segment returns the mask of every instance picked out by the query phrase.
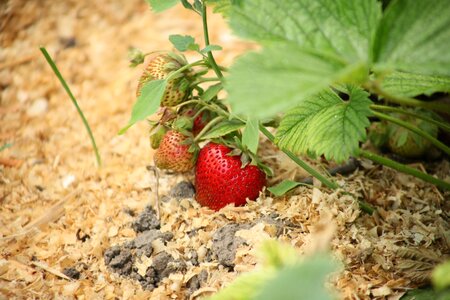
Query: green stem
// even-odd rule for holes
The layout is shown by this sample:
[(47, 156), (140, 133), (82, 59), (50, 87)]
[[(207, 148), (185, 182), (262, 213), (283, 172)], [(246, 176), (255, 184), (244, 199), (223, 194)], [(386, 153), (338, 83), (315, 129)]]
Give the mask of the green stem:
[(185, 106), (191, 104), (203, 104), (204, 101), (198, 100), (189, 100), (184, 102), (183, 102), (174, 107), (175, 109), (179, 109), (180, 107)]
[[(289, 151), (284, 149), (281, 149), (285, 154), (301, 167), (314, 177), (316, 178), (326, 186), (331, 189), (335, 190), (339, 188), (339, 185), (335, 182), (330, 180), (324, 176), (319, 172), (302, 160), (296, 156), (296, 155)], [(364, 201), (359, 199), (354, 195), (350, 193), (345, 193), (355, 198), (358, 202), (361, 209), (365, 212), (371, 215), (375, 210), (371, 205)], [(260, 131), (274, 144), (274, 136), (262, 125), (260, 125)]]
[[(296, 163), (304, 169), (310, 174), (316, 178), (326, 186), (331, 189), (335, 190), (335, 189), (339, 188), (339, 185), (333, 181), (331, 181), (305, 162), (299, 158), (293, 153), (287, 150), (283, 149), (280, 149)], [(273, 144), (275, 139), (274, 137), (264, 126), (260, 125), (260, 130)]]
[(215, 125), (220, 122), (225, 118), (221, 116), (219, 116), (207, 123), (207, 124), (199, 133), (194, 139), (194, 142), (198, 142), (203, 135), (210, 129)]
[(396, 107), (387, 106), (383, 105), (370, 105), (370, 108), (374, 110), (393, 112), (395, 112), (415, 117), (416, 118), (421, 119), (425, 121), (435, 125), (449, 132), (450, 132), (450, 125), (446, 123), (437, 120), (430, 117), (415, 113), (411, 111), (403, 109)]
[(426, 132), (414, 126), (409, 123), (393, 117), (382, 113), (373, 111), (374, 116), (376, 116), (381, 119), (383, 119), (398, 125), (407, 129), (423, 137), (428, 140), (434, 145), (443, 151), (448, 155), (450, 155), (450, 147), (447, 146)]
[(392, 95), (382, 89), (377, 82), (372, 81), (365, 85), (366, 88), (373, 93), (383, 97), (386, 101), (406, 106), (418, 107), (443, 112), (450, 112), (450, 105), (440, 102), (433, 101), (429, 102), (422, 101), (412, 98)]
[(185, 65), (182, 67), (178, 69), (169, 75), (166, 79), (167, 83), (168, 82), (174, 78), (179, 74), (188, 69), (195, 66), (204, 65), (204, 60), (199, 60), (192, 63)]
[(212, 105), (201, 100), (191, 100), (184, 102), (174, 107), (177, 109), (178, 109), (183, 106), (191, 104), (199, 104), (204, 107), (206, 107), (211, 111), (215, 112), (218, 114), (226, 117), (230, 115), (224, 111), (224, 110), (217, 106)]
[(346, 195), (348, 195), (358, 200), (358, 203), (361, 210), (371, 215), (375, 212), (375, 208), (373, 207), (368, 203), (364, 201), (359, 199), (358, 198), (357, 196), (349, 192), (345, 192), (344, 190), (343, 194)]
[(194, 115), (192, 118), (194, 120), (199, 116), (206, 110), (209, 108), (207, 107), (203, 106), (205, 107), (200, 108)]
[[(204, 0), (202, 7), (202, 13), (203, 29), (205, 44), (206, 47), (210, 45), (208, 28), (207, 21), (207, 13), (205, 1)], [(218, 65), (217, 64), (211, 51), (208, 51), (207, 54), (209, 63), (216, 74), (218, 78), (222, 79), (223, 75)]]
[(61, 83), (66, 92), (69, 96), (72, 102), (76, 108), (88, 133), (90, 139), (95, 153), (97, 164), (100, 168), (101, 164), (101, 158), (97, 147), (96, 142), (91, 129), (87, 120), (79, 106), (77, 101), (56, 65), (45, 48), (40, 46), (40, 50), (55, 74)]
[(220, 81), (221, 80), (215, 77), (213, 78), (198, 78), (200, 79), (196, 81), (191, 84), (192, 85), (196, 85), (206, 82)]
[(389, 159), (361, 149), (358, 154), (363, 157), (396, 170), (416, 177), (433, 184), (443, 189), (450, 190), (450, 183), (436, 178), (432, 176), (422, 172), (418, 170), (402, 164)]
[[(358, 203), (361, 210), (371, 215), (375, 212), (375, 208), (371, 206), (371, 205), (364, 201), (360, 200), (358, 200)], [(355, 195), (349, 194), (355, 198), (358, 198)]]

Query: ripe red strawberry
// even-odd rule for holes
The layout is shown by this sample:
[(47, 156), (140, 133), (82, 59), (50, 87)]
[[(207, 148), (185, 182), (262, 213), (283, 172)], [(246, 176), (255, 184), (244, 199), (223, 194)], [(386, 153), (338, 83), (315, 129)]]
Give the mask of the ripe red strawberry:
[[(152, 59), (145, 69), (139, 80), (136, 92), (137, 97), (140, 97), (142, 86), (146, 83), (152, 80), (157, 80), (164, 79), (168, 76), (170, 72), (177, 70), (187, 63), (180, 57), (174, 57), (166, 54), (162, 54)], [(184, 77), (180, 77), (170, 80), (167, 84), (161, 103), (161, 106), (170, 107), (175, 106), (183, 102), (187, 96), (187, 89), (188, 83)]]
[(214, 143), (210, 143), (201, 149), (197, 160), (195, 177), (196, 199), (201, 205), (217, 210), (231, 203), (240, 206), (246, 204), (246, 199), (255, 200), (259, 195), (259, 193), (266, 184), (266, 175), (257, 166), (249, 165), (242, 168), (242, 164), (239, 156), (229, 156), (231, 149), (226, 146)]
[(194, 167), (194, 154), (188, 151), (189, 149), (189, 145), (182, 144), (186, 139), (187, 137), (177, 131), (171, 130), (166, 133), (162, 139), (158, 149), (157, 150), (154, 157), (155, 164), (158, 168), (163, 169), (167, 169), (178, 172), (186, 172), (190, 170)]

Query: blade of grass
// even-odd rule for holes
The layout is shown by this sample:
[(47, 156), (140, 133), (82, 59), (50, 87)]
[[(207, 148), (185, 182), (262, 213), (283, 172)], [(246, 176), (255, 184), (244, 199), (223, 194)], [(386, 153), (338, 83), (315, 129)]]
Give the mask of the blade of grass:
[(0, 147), (0, 152), (6, 149), (11, 147), (13, 145), (9, 143), (7, 143), (1, 146)]
[(78, 104), (77, 100), (75, 98), (66, 82), (57, 67), (55, 63), (50, 56), (45, 47), (40, 47), (40, 50), (55, 74), (61, 83), (63, 87), (69, 96), (72, 102), (76, 108), (78, 113), (79, 114), (86, 129), (90, 138), (95, 154), (97, 163), (100, 168), (101, 165), (101, 158), (97, 147), (96, 142), (91, 129), (87, 120)]

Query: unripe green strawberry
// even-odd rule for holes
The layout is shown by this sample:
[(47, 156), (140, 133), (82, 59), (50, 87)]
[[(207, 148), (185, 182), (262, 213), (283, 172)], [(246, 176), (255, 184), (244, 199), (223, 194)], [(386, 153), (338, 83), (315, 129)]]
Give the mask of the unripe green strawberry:
[(188, 138), (179, 132), (174, 130), (170, 130), (163, 137), (154, 157), (155, 164), (158, 168), (171, 170), (177, 172), (186, 172), (190, 170), (194, 167), (195, 161), (195, 155), (189, 151), (190, 146), (183, 143)]
[[(140, 97), (142, 86), (149, 81), (165, 79), (171, 72), (175, 71), (184, 66), (186, 62), (182, 56), (163, 54), (152, 59), (146, 67), (140, 78), (136, 92), (137, 97)], [(161, 101), (161, 106), (170, 107), (175, 106), (185, 101), (188, 95), (188, 89), (189, 81), (181, 74), (167, 83), (165, 91)]]
[(431, 147), (431, 143), (427, 140), (417, 134), (408, 132), (407, 129), (401, 128), (400, 127), (396, 130), (395, 130), (389, 139), (388, 145), (390, 150), (395, 154), (399, 155), (406, 158), (419, 158)]
[(252, 165), (247, 165), (243, 168), (240, 156), (230, 156), (231, 149), (223, 145), (214, 143), (210, 143), (201, 149), (197, 160), (195, 176), (196, 199), (201, 205), (206, 206), (214, 210), (217, 210), (233, 202), (236, 206), (245, 205), (246, 199), (255, 200), (259, 195), (259, 193), (266, 184), (266, 174), (256, 166)]
[(389, 136), (388, 135), (388, 129), (387, 125), (381, 122), (373, 122), (369, 128), (368, 137), (372, 144), (377, 147), (379, 148), (383, 148), (386, 144), (388, 140)]
[[(389, 135), (388, 146), (391, 151), (396, 154), (406, 158), (418, 158), (424, 155), (432, 146), (430, 141), (414, 133), (407, 129), (394, 124), (389, 124), (388, 129)], [(414, 117), (398, 114), (392, 114), (397, 118), (401, 119), (421, 129), (436, 138), (438, 134), (438, 127), (425, 121)], [(422, 114), (429, 117), (434, 115), (421, 110), (416, 110), (415, 113)]]

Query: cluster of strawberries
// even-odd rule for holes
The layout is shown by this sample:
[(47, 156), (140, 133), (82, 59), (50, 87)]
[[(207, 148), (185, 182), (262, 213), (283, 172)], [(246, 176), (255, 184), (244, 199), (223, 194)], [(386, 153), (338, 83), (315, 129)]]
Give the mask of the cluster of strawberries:
[[(254, 165), (247, 164), (243, 166), (240, 155), (241, 151), (234, 151), (228, 146), (216, 141), (209, 141), (201, 150), (197, 138), (214, 116), (214, 112), (199, 109), (197, 105), (179, 105), (190, 100), (192, 95), (192, 89), (190, 84), (194, 75), (192, 69), (188, 69), (168, 82), (161, 101), (160, 120), (151, 123), (152, 127), (150, 134), (151, 147), (156, 150), (154, 157), (156, 167), (181, 173), (190, 171), (195, 167), (195, 177), (196, 199), (201, 205), (217, 210), (233, 202), (237, 206), (244, 205), (247, 199), (254, 200), (258, 197), (259, 193), (266, 184), (266, 175), (261, 169)], [(180, 55), (171, 53), (158, 55), (149, 62), (140, 79), (136, 94), (139, 96), (144, 85), (153, 80), (167, 79), (169, 75), (187, 64), (185, 58)]]

